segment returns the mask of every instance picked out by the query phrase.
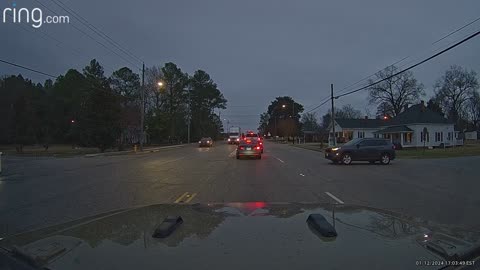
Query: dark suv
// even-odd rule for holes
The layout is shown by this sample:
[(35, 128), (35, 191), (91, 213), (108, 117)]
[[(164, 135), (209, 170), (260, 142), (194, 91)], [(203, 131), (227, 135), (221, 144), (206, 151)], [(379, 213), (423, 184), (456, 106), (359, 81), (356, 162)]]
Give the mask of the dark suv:
[(379, 160), (381, 164), (386, 165), (390, 163), (390, 161), (395, 159), (395, 147), (389, 140), (370, 138), (363, 138), (359, 139), (355, 139), (348, 142), (342, 146), (325, 149), (325, 158), (331, 160), (335, 163), (351, 164), (352, 161), (368, 161), (372, 164)]

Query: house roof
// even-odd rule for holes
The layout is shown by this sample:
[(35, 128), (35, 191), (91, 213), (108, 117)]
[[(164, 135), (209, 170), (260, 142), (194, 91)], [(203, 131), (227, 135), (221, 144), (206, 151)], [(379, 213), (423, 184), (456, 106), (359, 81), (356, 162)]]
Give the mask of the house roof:
[(335, 119), (335, 121), (340, 127), (345, 128), (372, 128), (372, 129), (387, 125), (387, 121), (379, 119)]
[(410, 107), (392, 119), (391, 124), (394, 125), (401, 125), (419, 123), (445, 124), (451, 124), (451, 122), (445, 118), (440, 114), (429, 109), (422, 104), (418, 104)]
[(388, 127), (384, 129), (374, 132), (375, 133), (383, 134), (390, 133), (408, 132), (412, 132), (413, 130), (404, 125), (399, 125), (401, 126), (394, 126)]

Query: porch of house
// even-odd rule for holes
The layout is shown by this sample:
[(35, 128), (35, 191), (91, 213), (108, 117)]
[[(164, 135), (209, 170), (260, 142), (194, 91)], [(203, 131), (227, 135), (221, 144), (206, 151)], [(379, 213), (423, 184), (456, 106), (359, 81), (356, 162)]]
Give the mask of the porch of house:
[(395, 127), (390, 127), (374, 132), (374, 137), (376, 138), (380, 138), (389, 139), (392, 143), (396, 145), (400, 145), (402, 148), (417, 147), (414, 140), (414, 131), (406, 126), (393, 126)]

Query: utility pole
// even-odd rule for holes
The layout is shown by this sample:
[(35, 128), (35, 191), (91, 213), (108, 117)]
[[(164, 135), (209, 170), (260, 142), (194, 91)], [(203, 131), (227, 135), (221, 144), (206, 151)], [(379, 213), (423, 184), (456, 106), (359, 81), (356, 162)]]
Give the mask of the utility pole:
[(188, 90), (188, 124), (187, 139), (187, 143), (190, 144), (190, 137), (191, 121), (191, 105), (190, 90), (191, 90), (189, 85)]
[(292, 139), (293, 144), (295, 144), (296, 134), (296, 127), (297, 127), (295, 119), (295, 102), (292, 98), (292, 112), (293, 128), (293, 141)]
[(333, 92), (334, 87), (332, 83), (331, 85), (331, 123), (332, 127), (333, 139), (332, 146), (336, 146), (335, 125), (335, 120), (334, 103), (334, 96)]
[(144, 120), (145, 102), (145, 89), (144, 85), (145, 69), (145, 65), (143, 62), (142, 69), (142, 76), (141, 95), (141, 103), (142, 101), (141, 108), (141, 119), (140, 123), (141, 127), (140, 142), (140, 151), (143, 151), (144, 137)]

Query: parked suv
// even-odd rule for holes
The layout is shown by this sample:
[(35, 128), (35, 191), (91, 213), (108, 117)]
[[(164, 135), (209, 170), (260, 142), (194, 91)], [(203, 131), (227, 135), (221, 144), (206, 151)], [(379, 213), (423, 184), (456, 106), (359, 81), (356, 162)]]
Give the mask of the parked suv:
[(352, 140), (343, 145), (338, 147), (328, 148), (325, 151), (325, 158), (331, 160), (335, 163), (342, 163), (348, 165), (353, 161), (368, 161), (372, 164), (379, 160), (381, 164), (386, 165), (390, 163), (390, 161), (395, 159), (395, 146), (389, 141), (384, 139), (364, 138)]

